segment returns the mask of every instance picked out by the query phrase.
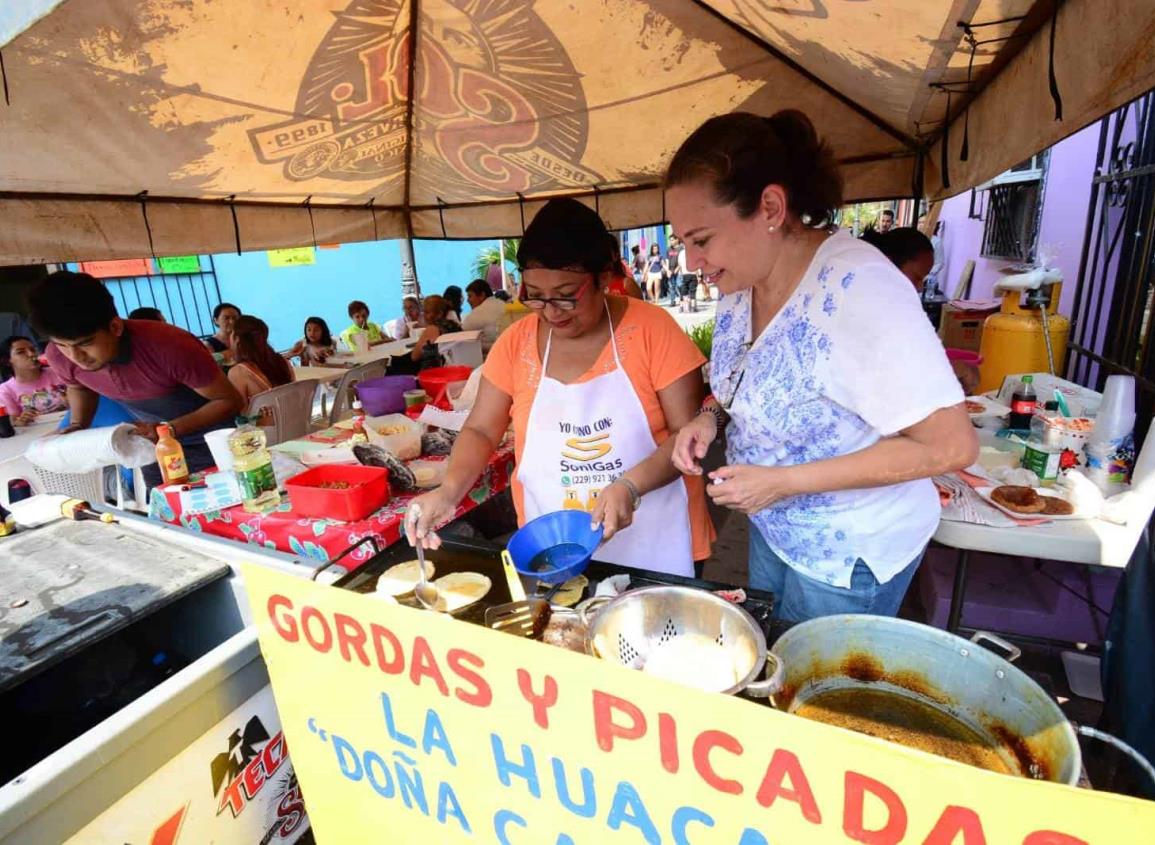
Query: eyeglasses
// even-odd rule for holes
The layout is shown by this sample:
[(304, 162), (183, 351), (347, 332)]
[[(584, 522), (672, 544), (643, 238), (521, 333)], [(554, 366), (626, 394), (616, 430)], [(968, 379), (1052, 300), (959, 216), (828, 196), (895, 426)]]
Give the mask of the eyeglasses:
[(749, 341), (742, 345), (742, 349), (737, 366), (731, 372), (726, 380), (729, 396), (724, 402), (720, 399), (719, 392), (715, 391), (715, 398), (724, 411), (729, 414), (745, 375), (747, 367), (749, 353), (753, 342)]
[(580, 300), (593, 283), (593, 276), (580, 286), (572, 297), (559, 297), (551, 298), (527, 297), (525, 293), (526, 289), (524, 282), (520, 294), (520, 301), (529, 308), (536, 310), (542, 310), (549, 304), (562, 311), (569, 311), (575, 309)]

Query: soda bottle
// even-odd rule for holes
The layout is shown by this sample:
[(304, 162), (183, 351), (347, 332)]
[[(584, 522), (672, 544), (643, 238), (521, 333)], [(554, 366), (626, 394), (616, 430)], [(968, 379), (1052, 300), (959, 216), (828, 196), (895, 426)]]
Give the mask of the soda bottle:
[(181, 444), (177, 441), (170, 424), (159, 424), (156, 429), (158, 438), (156, 449), (157, 462), (159, 464), (164, 484), (184, 483), (188, 480), (189, 472)]
[(1035, 413), (1037, 405), (1037, 398), (1033, 385), (1033, 376), (1024, 374), (1019, 386), (1012, 395), (1011, 411), (1009, 423), (1009, 428), (1016, 430), (1029, 430), (1031, 426), (1031, 419)]
[(228, 437), (228, 446), (234, 457), (234, 469), (242, 497), (244, 510), (251, 513), (264, 513), (279, 506), (280, 500), (265, 432), (253, 423), (252, 418), (241, 416), (236, 418), (237, 429)]
[(0, 406), (0, 438), (9, 438), (15, 436), (15, 431), (13, 425), (6, 408)]

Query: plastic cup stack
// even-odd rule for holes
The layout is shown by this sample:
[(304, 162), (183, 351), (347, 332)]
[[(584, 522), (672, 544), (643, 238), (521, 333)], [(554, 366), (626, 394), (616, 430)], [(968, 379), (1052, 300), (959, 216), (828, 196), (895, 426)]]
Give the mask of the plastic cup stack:
[(1106, 496), (1120, 492), (1129, 477), (1134, 459), (1133, 431), (1136, 417), (1135, 406), (1135, 377), (1123, 375), (1108, 376), (1096, 421), (1085, 448), (1088, 460), (1088, 475)]

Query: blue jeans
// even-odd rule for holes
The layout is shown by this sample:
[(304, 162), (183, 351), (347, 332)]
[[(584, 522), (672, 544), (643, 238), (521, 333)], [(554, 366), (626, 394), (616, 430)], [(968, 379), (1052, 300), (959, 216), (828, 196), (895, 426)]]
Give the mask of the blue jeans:
[(895, 616), (925, 552), (925, 546), (911, 563), (884, 584), (880, 584), (868, 566), (859, 558), (855, 564), (849, 588), (835, 586), (809, 577), (794, 569), (779, 558), (766, 542), (757, 527), (751, 524), (749, 550), (749, 583), (751, 587), (770, 591), (776, 597), (773, 618), (795, 623), (822, 616), (850, 613)]

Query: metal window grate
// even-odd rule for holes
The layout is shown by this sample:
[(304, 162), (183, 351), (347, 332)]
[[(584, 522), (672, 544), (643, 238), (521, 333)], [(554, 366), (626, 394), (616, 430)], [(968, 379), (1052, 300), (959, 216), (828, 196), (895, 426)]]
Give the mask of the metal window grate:
[(211, 317), (212, 310), (222, 300), (212, 255), (200, 256), (200, 272), (188, 273), (157, 273), (145, 276), (102, 278), (103, 282), (112, 293), (122, 315), (126, 316), (137, 307), (149, 306), (159, 308), (170, 323), (181, 327), (193, 334), (203, 338), (216, 332)]
[(1017, 261), (1033, 261), (1038, 234), (1040, 184), (1039, 180), (1014, 183), (994, 185), (988, 189), (987, 205), (981, 254), (983, 258)]
[(1150, 335), (1155, 293), (1155, 93), (1149, 92), (1101, 120), (1096, 167), (1091, 187), (1085, 237), (1073, 305), (1068, 378), (1101, 391), (1108, 374), (1129, 374), (1137, 377), (1137, 439), (1145, 436), (1155, 407), (1155, 346)]

